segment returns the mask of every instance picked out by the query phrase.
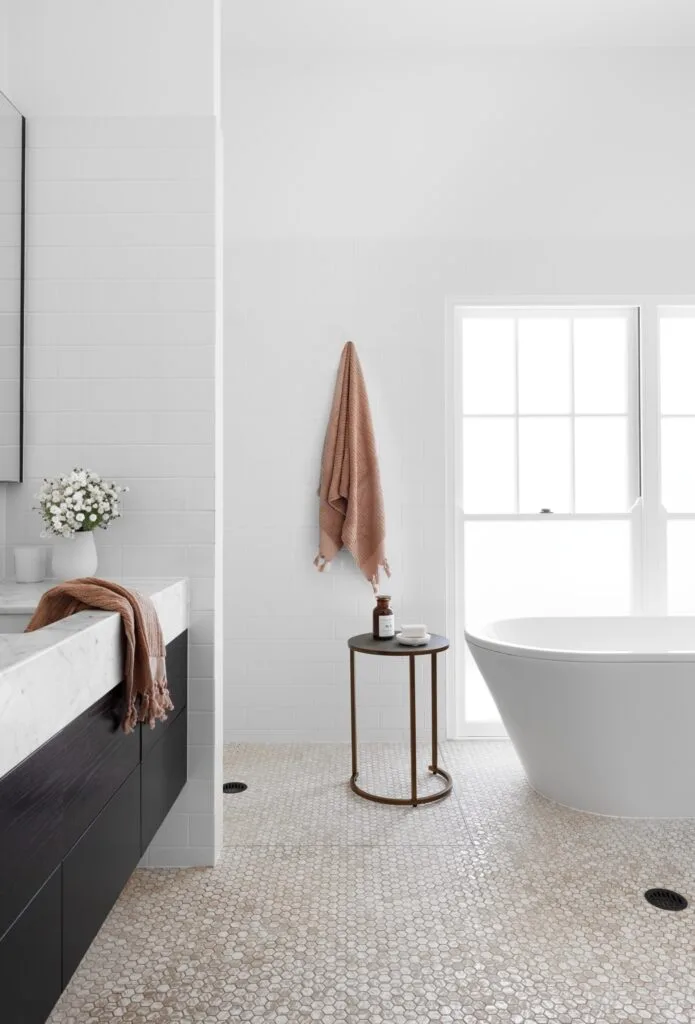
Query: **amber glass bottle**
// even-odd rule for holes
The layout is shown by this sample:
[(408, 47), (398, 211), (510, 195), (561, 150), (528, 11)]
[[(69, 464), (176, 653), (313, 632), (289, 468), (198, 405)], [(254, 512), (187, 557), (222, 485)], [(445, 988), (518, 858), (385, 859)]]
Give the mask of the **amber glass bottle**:
[(395, 623), (394, 614), (390, 606), (390, 596), (384, 595), (379, 595), (373, 613), (373, 638), (379, 640), (386, 640), (394, 637), (395, 633)]

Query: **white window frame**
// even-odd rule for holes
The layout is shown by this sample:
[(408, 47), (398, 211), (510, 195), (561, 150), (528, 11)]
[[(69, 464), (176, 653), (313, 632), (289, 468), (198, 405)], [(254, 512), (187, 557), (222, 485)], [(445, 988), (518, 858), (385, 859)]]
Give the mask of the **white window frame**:
[(522, 296), (472, 295), (449, 298), (446, 303), (446, 391), (445, 395), (446, 449), (447, 633), (452, 643), (447, 674), (447, 736), (453, 738), (505, 736), (502, 724), (465, 722), (462, 679), (465, 644), (460, 624), (463, 618), (462, 582), (456, 572), (465, 520), (530, 520), (547, 518), (541, 513), (464, 515), (462, 508), (462, 432), (463, 422), (461, 374), (462, 332), (462, 309), (476, 308), (508, 313), (538, 307), (544, 315), (584, 307), (590, 310), (625, 308), (635, 310), (637, 338), (637, 361), (630, 368), (629, 402), (639, 396), (639, 407), (636, 411), (639, 430), (631, 433), (639, 447), (630, 463), (639, 466), (639, 479), (634, 492), (639, 496), (628, 513), (555, 513), (552, 518), (608, 521), (612, 519), (632, 520), (633, 545), (631, 599), (631, 614), (657, 615), (666, 613), (667, 592), (666, 526), (669, 519), (695, 519), (695, 512), (667, 513), (661, 504), (660, 456), (659, 309), (667, 307), (667, 315), (682, 309), (695, 314), (695, 297), (679, 295), (584, 295)]

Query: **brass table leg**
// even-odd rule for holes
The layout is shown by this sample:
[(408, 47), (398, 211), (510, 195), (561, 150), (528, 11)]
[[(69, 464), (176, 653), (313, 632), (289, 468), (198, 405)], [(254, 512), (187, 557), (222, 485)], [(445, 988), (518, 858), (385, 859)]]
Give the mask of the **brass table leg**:
[(418, 801), (417, 794), (417, 760), (416, 737), (416, 675), (415, 656), (410, 654), (409, 659), (410, 695), (410, 750), (411, 772), (411, 797), (413, 806), (417, 806)]
[(355, 679), (355, 654), (354, 650), (350, 649), (350, 691), (351, 713), (351, 737), (352, 759), (352, 779), (355, 780), (358, 774), (357, 761), (357, 741), (356, 718), (356, 702)]
[(438, 696), (437, 689), (437, 657), (436, 653), (432, 653), (431, 658), (431, 706), (432, 724), (431, 728), (432, 738), (432, 762), (428, 769), (432, 772), (436, 774), (438, 770), (438, 707), (437, 700)]

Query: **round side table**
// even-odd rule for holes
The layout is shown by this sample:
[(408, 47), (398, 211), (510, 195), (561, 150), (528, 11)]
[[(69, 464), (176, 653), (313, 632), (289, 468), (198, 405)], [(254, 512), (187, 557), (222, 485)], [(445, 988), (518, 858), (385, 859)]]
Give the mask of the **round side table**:
[[(453, 786), (452, 779), (446, 771), (438, 766), (437, 717), (437, 655), (449, 648), (448, 638), (433, 634), (427, 644), (416, 647), (402, 645), (395, 639), (375, 640), (371, 633), (351, 637), (348, 641), (350, 652), (351, 730), (352, 764), (351, 789), (365, 799), (384, 804), (416, 806), (441, 800), (450, 794)], [(410, 731), (410, 754), (411, 796), (407, 798), (393, 798), (371, 793), (358, 786), (356, 710), (355, 657), (357, 652), (369, 655), (400, 657), (409, 657)], [(415, 673), (415, 659), (424, 655), (431, 656), (432, 761), (428, 771), (444, 779), (445, 785), (443, 789), (431, 795), (419, 797), (417, 790)]]

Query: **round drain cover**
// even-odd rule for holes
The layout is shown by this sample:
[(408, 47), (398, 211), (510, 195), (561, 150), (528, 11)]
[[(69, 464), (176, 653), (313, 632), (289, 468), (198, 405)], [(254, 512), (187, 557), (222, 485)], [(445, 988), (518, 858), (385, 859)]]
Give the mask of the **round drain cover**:
[(240, 782), (228, 782), (223, 784), (223, 792), (226, 794), (234, 794), (244, 792), (247, 788), (247, 784)]
[(661, 909), (672, 911), (677, 911), (684, 910), (688, 905), (688, 901), (681, 894), (667, 889), (659, 888), (654, 888), (645, 892), (645, 898), (651, 905)]

